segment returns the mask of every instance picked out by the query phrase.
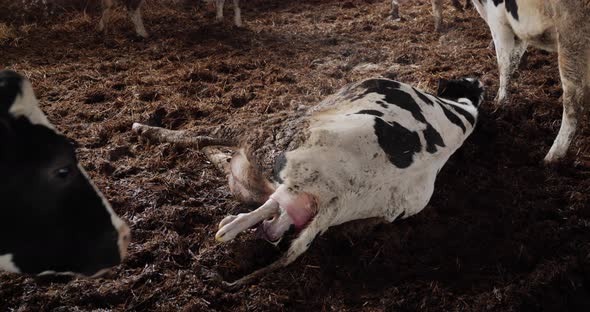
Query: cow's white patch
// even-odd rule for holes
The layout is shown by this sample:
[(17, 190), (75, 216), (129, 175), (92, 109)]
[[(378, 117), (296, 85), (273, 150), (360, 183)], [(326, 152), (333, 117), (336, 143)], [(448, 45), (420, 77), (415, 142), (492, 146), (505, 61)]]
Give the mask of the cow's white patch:
[(27, 79), (23, 79), (21, 87), (21, 93), (16, 98), (9, 111), (14, 117), (19, 117), (23, 116), (29, 119), (31, 123), (45, 126), (51, 129), (55, 130), (54, 126), (50, 123), (45, 115), (39, 107), (38, 101), (34, 93), (31, 83)]
[(127, 236), (129, 235), (129, 231), (128, 227), (122, 219), (117, 216), (112, 207), (106, 198), (102, 193), (96, 186), (92, 181), (83, 167), (78, 163), (78, 167), (80, 171), (84, 176), (88, 182), (93, 188), (102, 201), (103, 205), (110, 215), (111, 221), (114, 228), (118, 231), (119, 235), (118, 245), (121, 252), (121, 257), (123, 257), (127, 248), (128, 240)]
[(0, 255), (0, 270), (8, 271), (9, 272), (20, 273), (20, 269), (13, 263), (13, 255), (11, 254), (7, 254), (3, 255)]

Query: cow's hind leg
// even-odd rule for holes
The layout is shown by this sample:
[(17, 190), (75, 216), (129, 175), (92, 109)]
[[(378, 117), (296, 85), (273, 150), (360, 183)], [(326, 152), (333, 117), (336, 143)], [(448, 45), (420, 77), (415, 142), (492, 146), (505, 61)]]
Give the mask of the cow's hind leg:
[(231, 283), (226, 283), (227, 286), (232, 287), (237, 287), (247, 285), (264, 276), (276, 270), (286, 266), (293, 262), (309, 248), (314, 239), (326, 229), (328, 228), (327, 224), (329, 224), (328, 215), (326, 214), (318, 214), (291, 244), (287, 253), (278, 260), (271, 264), (237, 280)]
[[(574, 30), (576, 23), (568, 23), (570, 27), (564, 29), (569, 33), (558, 34), (558, 56), (561, 81), (563, 89), (563, 112), (561, 126), (558, 134), (550, 150), (544, 159), (545, 164), (554, 163), (565, 156), (576, 132), (579, 121), (583, 118), (584, 108), (584, 103), (588, 98), (588, 94), (590, 79), (590, 39), (588, 39), (585, 32), (580, 31), (578, 34), (583, 34), (578, 37)], [(558, 32), (564, 30), (558, 28)]]

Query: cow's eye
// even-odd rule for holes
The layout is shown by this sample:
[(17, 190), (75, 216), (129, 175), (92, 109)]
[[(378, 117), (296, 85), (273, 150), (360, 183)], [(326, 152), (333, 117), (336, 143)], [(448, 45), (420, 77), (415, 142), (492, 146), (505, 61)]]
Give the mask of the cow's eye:
[(70, 175), (71, 171), (70, 167), (68, 166), (56, 170), (56, 176), (62, 179), (65, 179)]

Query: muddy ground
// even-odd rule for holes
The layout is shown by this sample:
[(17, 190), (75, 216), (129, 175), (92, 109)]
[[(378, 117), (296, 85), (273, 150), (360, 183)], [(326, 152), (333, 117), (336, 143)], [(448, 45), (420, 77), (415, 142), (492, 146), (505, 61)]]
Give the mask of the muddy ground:
[[(493, 101), (497, 86), (496, 54), (488, 48), (489, 30), (473, 9), (461, 14), (447, 7), (444, 12), (448, 28), (441, 34), (434, 33), (428, 0), (402, 4), (403, 22), (387, 21), (389, 0), (254, 0), (241, 3), (246, 27), (233, 28), (231, 5), (226, 10), (226, 22), (214, 23), (214, 11), (202, 4), (180, 4), (150, 1), (144, 11), (150, 39), (137, 40), (125, 15), (118, 13), (111, 34), (105, 37), (94, 32), (99, 18), (95, 6), (56, 6), (49, 19), (41, 12), (23, 8), (0, 9), (6, 37), (0, 43), (0, 67), (13, 69), (30, 76), (44, 111), (58, 128), (78, 143), (79, 158), (120, 215), (130, 223), (134, 234), (129, 258), (105, 277), (93, 280), (64, 277), (39, 278), (0, 273), (0, 311), (85, 311), (89, 310), (226, 311), (590, 311), (590, 133), (587, 125), (580, 133), (566, 162), (550, 170), (539, 165), (558, 131), (561, 117), (561, 91), (555, 56), (533, 50), (515, 78), (511, 102), (495, 111)], [(285, 242), (277, 248), (248, 234), (222, 246), (213, 239), (219, 221), (228, 214), (252, 209), (231, 199), (224, 177), (198, 151), (142, 142), (129, 130), (136, 120), (175, 129), (189, 129), (242, 122), (256, 116), (294, 110), (301, 105), (312, 105), (350, 81), (383, 74), (434, 92), (438, 77), (478, 76), (489, 87), (478, 128), (440, 173), (431, 203), (417, 216), (360, 233), (351, 224), (337, 227), (315, 241), (310, 250), (296, 262), (249, 287), (225, 291), (213, 277), (218, 273), (230, 281), (276, 260), (288, 246)]]

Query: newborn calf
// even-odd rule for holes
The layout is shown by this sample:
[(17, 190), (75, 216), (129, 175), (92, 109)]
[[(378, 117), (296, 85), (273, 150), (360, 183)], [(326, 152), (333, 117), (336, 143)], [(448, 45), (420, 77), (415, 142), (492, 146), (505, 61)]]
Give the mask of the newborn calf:
[[(228, 174), (231, 192), (242, 201), (259, 202), (263, 204), (253, 212), (227, 217), (221, 221), (216, 238), (220, 242), (228, 242), (245, 230), (259, 224), (258, 233), (270, 241), (278, 241), (288, 230), (301, 232), (281, 259), (231, 284), (239, 286), (292, 262), (309, 248), (316, 235), (324, 233), (330, 227), (357, 219), (380, 218), (389, 222), (419, 213), (428, 203), (434, 189), (435, 177), (450, 156), (458, 149), (473, 130), (478, 116), (478, 107), (483, 98), (483, 87), (479, 81), (472, 79), (441, 81), (437, 97), (391, 79), (369, 79), (344, 88), (318, 105), (305, 110), (301, 115), (278, 122), (275, 118), (268, 118), (257, 127), (264, 128), (264, 123), (278, 125), (265, 136), (268, 138), (288, 138), (286, 143), (276, 145), (286, 149), (282, 153), (265, 145), (253, 149), (248, 145), (255, 141), (239, 138), (247, 135), (245, 130), (221, 134), (225, 137), (236, 136), (241, 146), (228, 163), (230, 156), (225, 157), (210, 146), (204, 150), (209, 158)], [(133, 129), (147, 139), (197, 145), (230, 145), (236, 137), (231, 137), (228, 141), (209, 137), (188, 137), (187, 133), (134, 124)], [(274, 177), (266, 178), (259, 168), (261, 162), (264, 169), (265, 155), (274, 155)], [(261, 134), (256, 127), (248, 131)]]

